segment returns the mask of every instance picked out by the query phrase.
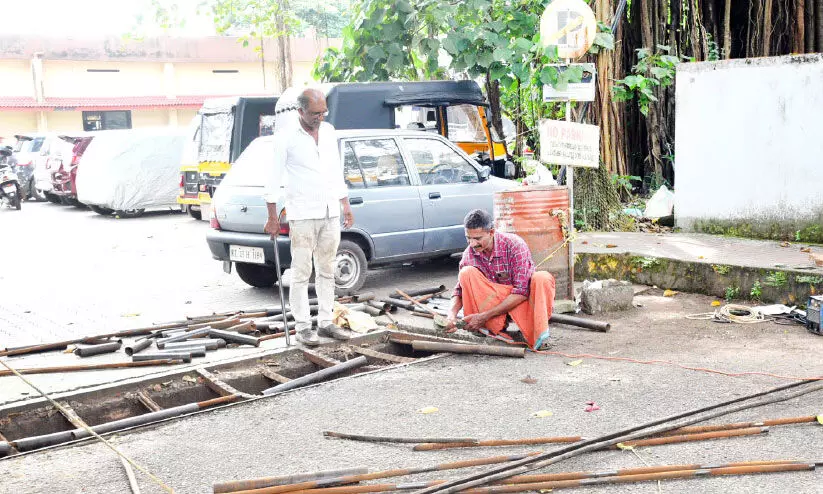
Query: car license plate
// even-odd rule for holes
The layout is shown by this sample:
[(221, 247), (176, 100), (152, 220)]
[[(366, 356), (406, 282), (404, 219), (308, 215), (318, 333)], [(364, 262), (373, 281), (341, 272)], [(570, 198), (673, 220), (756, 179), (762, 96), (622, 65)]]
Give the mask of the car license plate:
[(261, 264), (265, 263), (264, 249), (257, 247), (250, 247), (234, 245), (230, 245), (229, 248), (230, 261)]
[(4, 192), (11, 194), (12, 193), (16, 193), (16, 187), (13, 185), (4, 185), (3, 188)]

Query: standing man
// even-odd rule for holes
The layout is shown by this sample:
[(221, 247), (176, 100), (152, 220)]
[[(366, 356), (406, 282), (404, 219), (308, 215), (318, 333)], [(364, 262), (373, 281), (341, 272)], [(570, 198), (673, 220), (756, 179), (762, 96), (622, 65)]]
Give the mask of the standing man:
[(544, 271), (536, 271), (530, 250), (523, 239), (514, 234), (495, 232), (492, 217), (487, 211), (477, 209), (468, 213), (464, 220), (465, 234), (469, 244), (462, 256), (458, 282), (453, 293), (453, 304), (449, 315), (450, 327), (456, 326), (459, 311), (463, 308), (465, 329), (472, 331), (486, 330), (496, 336), (505, 328), (507, 315), (511, 317), (518, 326), (525, 341), (532, 349), (540, 349), (549, 337), (548, 321), (552, 313), (555, 294), (555, 280), (552, 274)]
[[(275, 239), (279, 233), (278, 200), (281, 186), (285, 186), (285, 206), (289, 220), (292, 276), (289, 298), (290, 306), (296, 322), (297, 340), (308, 346), (319, 345), (318, 334), (339, 339), (349, 339), (349, 333), (332, 323), (333, 314), (336, 252), (340, 241), (340, 211), (342, 207), (344, 228), (350, 228), (354, 221), (339, 155), (337, 139), (332, 125), (323, 121), (328, 112), (324, 93), (315, 89), (305, 89), (298, 98), (299, 125), (284, 129), (275, 129), (274, 162), (270, 168), (265, 191), (268, 213), (265, 231)], [(314, 262), (316, 291), (318, 300), (318, 331), (312, 327), (308, 294), (308, 286), (312, 268)]]

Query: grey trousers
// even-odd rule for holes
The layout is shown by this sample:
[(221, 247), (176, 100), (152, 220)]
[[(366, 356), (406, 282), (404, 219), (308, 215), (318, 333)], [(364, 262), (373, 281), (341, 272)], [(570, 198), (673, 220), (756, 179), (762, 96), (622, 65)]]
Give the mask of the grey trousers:
[(313, 263), (315, 271), (315, 285), (318, 301), (318, 327), (324, 327), (332, 323), (333, 313), (336, 254), (340, 241), (340, 221), (339, 216), (327, 218), (289, 221), (291, 250), (291, 282), (289, 301), (296, 324), (295, 329), (299, 331), (311, 327), (308, 287)]

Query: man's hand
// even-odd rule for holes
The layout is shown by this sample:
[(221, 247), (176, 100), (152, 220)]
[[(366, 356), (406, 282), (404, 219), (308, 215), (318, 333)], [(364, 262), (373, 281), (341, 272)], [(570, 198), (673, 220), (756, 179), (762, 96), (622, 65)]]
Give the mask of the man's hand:
[(344, 204), (343, 211), (344, 221), (343, 225), (345, 229), (349, 228), (353, 225), (354, 221), (354, 216), (350, 206), (347, 202)]
[(279, 234), (280, 227), (279, 222), (275, 219), (269, 218), (266, 223), (264, 229), (266, 233), (270, 234), (272, 240), (276, 239)]
[(486, 323), (490, 318), (485, 312), (464, 316), (463, 320), (466, 326), (465, 329), (472, 331), (478, 331), (482, 328), (484, 328)]
[(455, 313), (450, 313), (447, 319), (448, 323), (444, 331), (446, 333), (452, 333), (456, 332), (458, 328), (457, 326), (458, 318)]

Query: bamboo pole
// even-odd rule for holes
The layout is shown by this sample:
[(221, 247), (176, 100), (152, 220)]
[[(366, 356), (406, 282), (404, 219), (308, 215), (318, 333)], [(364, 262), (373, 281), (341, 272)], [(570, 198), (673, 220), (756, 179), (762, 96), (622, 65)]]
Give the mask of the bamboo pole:
[(412, 449), (415, 451), (425, 451), (460, 448), (484, 447), (545, 444), (560, 443), (572, 443), (581, 441), (583, 438), (579, 436), (572, 436), (568, 437), (543, 437), (507, 440), (487, 440), (483, 441), (475, 439), (468, 440), (463, 442), (442, 442), (442, 444), (438, 444), (432, 441), (423, 441)]
[[(35, 368), (27, 368), (15, 369), (21, 374), (40, 374), (85, 371), (90, 370), (112, 369), (142, 367), (165, 365), (175, 365), (181, 363), (181, 360), (165, 359), (157, 359), (153, 360), (134, 362), (125, 362), (68, 366), (62, 366)], [(13, 375), (12, 371), (6, 370), (0, 370), (0, 377)]]

